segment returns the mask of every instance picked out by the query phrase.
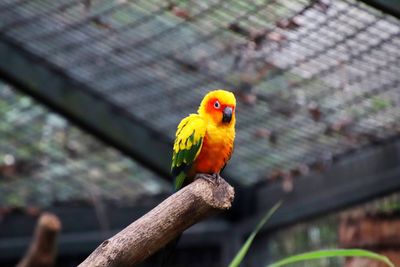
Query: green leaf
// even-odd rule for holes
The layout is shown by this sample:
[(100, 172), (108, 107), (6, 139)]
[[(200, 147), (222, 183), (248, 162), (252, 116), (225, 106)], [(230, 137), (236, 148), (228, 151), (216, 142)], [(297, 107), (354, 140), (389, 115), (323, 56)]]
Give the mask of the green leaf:
[(303, 261), (319, 259), (333, 257), (364, 257), (380, 261), (391, 267), (395, 267), (395, 265), (385, 256), (380, 255), (376, 253), (365, 250), (359, 249), (334, 249), (330, 250), (323, 250), (311, 252), (304, 253), (288, 257), (267, 266), (268, 267), (278, 267), (298, 262)]
[(240, 265), (248, 251), (256, 235), (259, 231), (282, 204), (282, 201), (280, 201), (272, 207), (261, 220), (246, 241), (234, 258), (229, 265), (229, 267), (237, 267)]

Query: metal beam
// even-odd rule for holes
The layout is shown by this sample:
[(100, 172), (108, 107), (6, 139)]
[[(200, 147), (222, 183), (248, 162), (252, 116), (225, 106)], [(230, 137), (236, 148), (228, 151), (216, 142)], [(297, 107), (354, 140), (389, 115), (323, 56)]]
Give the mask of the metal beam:
[(281, 184), (273, 184), (259, 189), (257, 193), (257, 209), (260, 214), (251, 220), (244, 223), (251, 229), (250, 225), (254, 225), (260, 216), (280, 200), (284, 200), (284, 204), (271, 219), (265, 229), (269, 230), (312, 218), (345, 208), (350, 206), (371, 200), (400, 190), (400, 140), (394, 141), (390, 142), (383, 145), (366, 148), (353, 155), (345, 157), (345, 160), (339, 162), (326, 172), (305, 177), (300, 177), (294, 180), (294, 190), (289, 193), (285, 193), (282, 188)]
[(119, 109), (100, 95), (96, 95), (88, 85), (71, 79), (61, 70), (50, 64), (45, 60), (28, 52), (17, 43), (2, 35), (0, 39), (0, 77), (14, 85), (20, 90), (34, 97), (43, 103), (70, 119), (81, 127), (96, 135), (96, 136), (127, 154), (164, 177), (169, 177), (172, 140), (163, 134), (147, 126), (132, 115)]
[(392, 15), (398, 18), (400, 18), (400, 1), (396, 0), (360, 0), (363, 2), (375, 8), (380, 10), (385, 13)]

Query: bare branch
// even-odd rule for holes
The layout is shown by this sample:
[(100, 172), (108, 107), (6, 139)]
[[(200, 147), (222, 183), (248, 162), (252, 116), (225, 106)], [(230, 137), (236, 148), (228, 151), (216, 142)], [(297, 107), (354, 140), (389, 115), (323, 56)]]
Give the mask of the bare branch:
[(30, 246), (25, 256), (19, 263), (16, 267), (48, 267), (53, 266), (55, 261), (57, 249), (57, 236), (61, 229), (61, 223), (57, 216), (53, 214), (45, 212), (41, 215), (35, 230), (34, 236)]
[(198, 179), (171, 196), (165, 200), (152, 210), (109, 239), (104, 241), (79, 267), (106, 266), (133, 266), (139, 263), (163, 247), (190, 226), (211, 215), (219, 211), (229, 209), (233, 200), (234, 194), (233, 188), (223, 179), (218, 182), (212, 182), (208, 176), (207, 179)]

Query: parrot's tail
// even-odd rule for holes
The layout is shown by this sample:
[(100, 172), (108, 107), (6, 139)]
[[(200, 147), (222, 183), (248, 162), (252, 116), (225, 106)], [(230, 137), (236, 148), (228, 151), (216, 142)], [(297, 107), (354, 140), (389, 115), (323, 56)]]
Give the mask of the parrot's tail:
[(176, 248), (180, 239), (182, 235), (181, 233), (180, 235), (171, 241), (162, 249), (161, 258), (161, 267), (172, 267), (172, 265), (171, 264), (175, 255)]

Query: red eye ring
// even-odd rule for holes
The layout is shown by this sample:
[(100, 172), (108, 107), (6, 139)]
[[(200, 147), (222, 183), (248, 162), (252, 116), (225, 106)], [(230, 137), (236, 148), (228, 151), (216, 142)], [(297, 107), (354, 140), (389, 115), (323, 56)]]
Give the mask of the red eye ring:
[(217, 99), (214, 103), (214, 108), (219, 109), (221, 106), (218, 100)]

